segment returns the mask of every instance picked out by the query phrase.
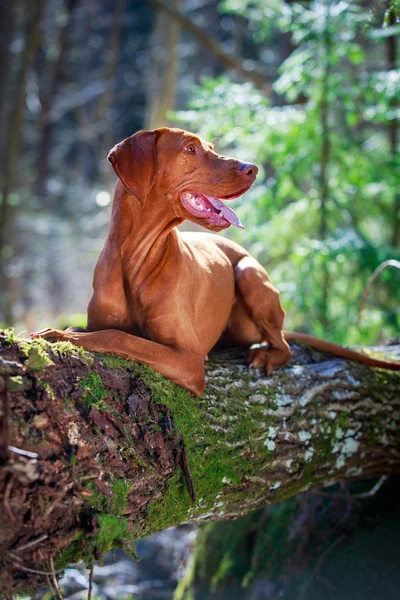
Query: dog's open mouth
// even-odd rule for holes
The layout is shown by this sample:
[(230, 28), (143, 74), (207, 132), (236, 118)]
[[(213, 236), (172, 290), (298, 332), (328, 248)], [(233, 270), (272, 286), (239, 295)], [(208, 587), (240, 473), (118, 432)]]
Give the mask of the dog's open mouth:
[[(205, 218), (210, 222), (220, 226), (226, 226), (227, 223), (243, 229), (245, 229), (234, 211), (223, 203), (222, 199), (196, 192), (189, 192), (187, 191), (182, 194), (181, 199), (182, 203), (187, 210), (196, 217)], [(239, 193), (223, 198), (226, 199), (231, 199), (241, 196), (247, 189), (247, 188)]]

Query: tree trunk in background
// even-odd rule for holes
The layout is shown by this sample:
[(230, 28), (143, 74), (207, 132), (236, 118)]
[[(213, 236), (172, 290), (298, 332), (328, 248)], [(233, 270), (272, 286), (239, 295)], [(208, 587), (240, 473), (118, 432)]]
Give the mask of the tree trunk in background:
[[(390, 149), (393, 160), (393, 169), (399, 169), (398, 158), (398, 143), (399, 123), (397, 117), (393, 117), (389, 124), (389, 137)], [(394, 200), (393, 230), (391, 243), (394, 248), (398, 247), (400, 243), (400, 191), (397, 189)], [(396, 33), (387, 37), (387, 51), (388, 69), (395, 71), (397, 62), (397, 40)], [(389, 26), (396, 27), (396, 10), (393, 2), (390, 0), (388, 1), (389, 19)], [(399, 105), (399, 98), (393, 99), (392, 110), (395, 112)]]
[[(326, 241), (328, 230), (328, 212), (329, 190), (329, 168), (331, 148), (329, 129), (329, 92), (331, 69), (331, 60), (330, 56), (331, 50), (330, 11), (330, 0), (325, 0), (326, 17), (322, 34), (322, 47), (324, 66), (320, 89), (319, 113), (320, 123), (321, 150), (319, 170), (320, 223), (319, 238), (322, 243)], [(321, 288), (321, 296), (319, 314), (319, 319), (324, 331), (329, 331), (329, 288), (330, 282), (328, 266), (328, 260), (324, 259), (321, 268), (322, 281)]]
[(111, 19), (110, 35), (108, 49), (105, 61), (103, 79), (105, 83), (105, 91), (99, 98), (96, 108), (97, 121), (100, 125), (100, 130), (97, 161), (100, 166), (100, 170), (103, 180), (106, 181), (113, 177), (113, 173), (109, 167), (106, 157), (114, 142), (112, 134), (112, 122), (110, 118), (110, 111), (113, 104), (116, 87), (116, 72), (118, 61), (120, 54), (120, 46), (121, 30), (123, 23), (123, 16), (126, 0), (114, 0), (114, 8)]
[[(26, 41), (22, 56), (20, 71), (18, 75), (14, 100), (11, 102), (12, 108), (6, 144), (7, 151), (4, 157), (5, 164), (4, 173), (4, 178), (2, 182), (2, 203), (0, 209), (0, 256), (4, 257), (6, 245), (11, 247), (14, 234), (13, 225), (15, 209), (10, 202), (10, 196), (18, 187), (18, 168), (20, 147), (22, 139), (23, 118), (26, 100), (26, 84), (31, 65), (40, 40), (40, 27), (46, 3), (46, 0), (37, 0), (33, 3), (27, 3), (31, 11), (31, 16), (28, 20), (27, 27)], [(8, 324), (13, 322), (12, 278), (8, 276), (3, 262), (0, 272), (0, 288), (2, 292), (2, 317)]]
[[(1, 560), (0, 577), (2, 592), (15, 593), (29, 583), (35, 590), (45, 582), (45, 574), (59, 568), (82, 559), (89, 561), (114, 547), (132, 548), (133, 541), (178, 523), (232, 518), (314, 487), (350, 480), (400, 472), (400, 375), (325, 356), (294, 346), (294, 361), (268, 378), (258, 370), (248, 371), (242, 352), (227, 352), (212, 356), (206, 367), (207, 388), (199, 399), (146, 367), (117, 357), (88, 353), (67, 343), (48, 344), (42, 340), (23, 342), (9, 334), (0, 336), (0, 391), (3, 409), (0, 424), (0, 490), (2, 501), (0, 520)], [(400, 355), (400, 346), (379, 349), (391, 357)]]
[[(5, 136), (7, 133), (7, 118), (10, 110), (9, 103), (7, 102), (10, 91), (13, 60), (13, 56), (10, 51), (10, 47), (15, 31), (17, 7), (18, 3), (14, 2), (5, 8), (0, 6), (0, 90), (2, 90), (0, 97), (0, 130), (2, 133), (2, 137), (5, 143)], [(3, 167), (6, 147), (4, 142), (0, 147), (1, 179), (4, 174)]]
[[(266, 82), (266, 77), (270, 74), (270, 70), (263, 65), (258, 65), (257, 69), (249, 69), (241, 57), (225, 52), (223, 46), (219, 41), (209, 34), (205, 28), (200, 27), (190, 19), (185, 16), (182, 12), (163, 0), (147, 0), (148, 3), (154, 6), (156, 10), (165, 12), (175, 21), (179, 23), (183, 28), (187, 32), (209, 52), (217, 58), (221, 65), (239, 74), (245, 81), (249, 81), (267, 96), (271, 96), (271, 85)], [(262, 72), (260, 70), (261, 66)]]
[(36, 174), (37, 172), (35, 191), (37, 195), (42, 197), (42, 205), (44, 209), (49, 210), (52, 206), (52, 200), (51, 196), (48, 192), (47, 183), (50, 173), (50, 152), (52, 147), (54, 128), (54, 124), (51, 118), (51, 108), (55, 97), (59, 91), (62, 84), (65, 64), (65, 60), (68, 49), (69, 39), (73, 21), (73, 13), (77, 5), (79, 0), (67, 0), (65, 8), (66, 14), (66, 21), (59, 27), (58, 38), (58, 47), (56, 52), (45, 64), (45, 73), (42, 78), (47, 81), (44, 91), (40, 95), (40, 102), (41, 106), (37, 122), (39, 137), (36, 166)]
[[(161, 9), (156, 15), (155, 23), (150, 40), (150, 64), (147, 73), (147, 100), (145, 122), (145, 129), (152, 129), (168, 125), (168, 114), (174, 107), (178, 68), (178, 55), (177, 50), (182, 26)], [(179, 9), (181, 0), (172, 0), (172, 8)]]

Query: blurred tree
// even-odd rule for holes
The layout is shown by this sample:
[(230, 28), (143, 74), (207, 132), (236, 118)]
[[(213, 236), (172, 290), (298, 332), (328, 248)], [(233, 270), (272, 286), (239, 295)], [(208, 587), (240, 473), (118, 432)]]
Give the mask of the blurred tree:
[[(145, 123), (145, 129), (152, 129), (168, 125), (168, 113), (175, 108), (174, 104), (176, 91), (178, 71), (178, 49), (181, 27), (178, 21), (174, 20), (165, 11), (159, 10), (156, 15), (154, 27), (150, 39), (150, 63), (146, 78), (147, 97)], [(172, 8), (179, 9), (180, 0), (172, 0)]]
[[(397, 17), (400, 11), (397, 2), (397, 8), (394, 0), (388, 0), (387, 5), (387, 23), (389, 30), (389, 34), (387, 37), (387, 49), (388, 71), (393, 72), (394, 77), (396, 73), (397, 57), (398, 52), (397, 47), (396, 25)], [(393, 114), (390, 119), (388, 124), (389, 134), (390, 149), (393, 159), (393, 169), (400, 169), (399, 152), (399, 121), (395, 111), (399, 109), (399, 95), (396, 97), (392, 97), (391, 107)], [(400, 247), (400, 191), (398, 188), (394, 197), (394, 218), (392, 239), (391, 242), (394, 247)]]
[(55, 31), (53, 38), (46, 49), (41, 50), (44, 54), (41, 70), (39, 74), (41, 83), (39, 91), (39, 97), (40, 107), (37, 120), (38, 140), (36, 158), (36, 173), (35, 192), (37, 196), (42, 196), (43, 200), (42, 206), (47, 210), (51, 209), (51, 196), (48, 192), (47, 187), (50, 174), (50, 151), (52, 147), (52, 138), (54, 133), (55, 123), (52, 117), (51, 110), (56, 97), (60, 92), (61, 85), (65, 76), (65, 62), (67, 58), (68, 47), (73, 20), (73, 14), (80, 0), (66, 0), (59, 13), (53, 15)]
[(40, 29), (42, 18), (46, 4), (46, 0), (37, 0), (37, 2), (28, 4), (26, 24), (26, 39), (22, 54), (15, 87), (10, 89), (14, 97), (9, 101), (12, 107), (6, 135), (5, 149), (3, 155), (3, 174), (1, 184), (0, 231), (0, 256), (3, 262), (0, 272), (0, 289), (2, 289), (2, 318), (7, 322), (13, 322), (13, 307), (12, 278), (7, 271), (6, 261), (13, 253), (13, 240), (12, 231), (15, 206), (19, 203), (16, 194), (18, 186), (18, 170), (20, 149), (24, 131), (22, 126), (26, 100), (26, 83), (40, 39)]

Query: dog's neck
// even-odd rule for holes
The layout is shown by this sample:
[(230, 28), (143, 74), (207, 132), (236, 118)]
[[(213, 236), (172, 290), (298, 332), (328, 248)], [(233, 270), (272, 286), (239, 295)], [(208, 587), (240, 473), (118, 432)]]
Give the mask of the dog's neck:
[(167, 203), (158, 202), (149, 195), (143, 203), (127, 192), (118, 181), (115, 193), (108, 240), (114, 249), (120, 252), (124, 270), (129, 279), (135, 278), (139, 271), (145, 276), (145, 271), (152, 270), (159, 264), (160, 260), (167, 258), (169, 246), (176, 244), (178, 235), (175, 227), (184, 221), (175, 216), (169, 208)]

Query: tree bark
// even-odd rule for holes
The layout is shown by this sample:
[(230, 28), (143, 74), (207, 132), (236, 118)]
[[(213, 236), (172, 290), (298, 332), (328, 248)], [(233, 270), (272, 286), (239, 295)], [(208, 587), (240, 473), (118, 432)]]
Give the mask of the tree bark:
[[(147, 72), (146, 80), (147, 96), (145, 123), (145, 129), (153, 129), (169, 125), (168, 114), (174, 107), (178, 68), (178, 56), (177, 49), (181, 32), (181, 25), (160, 9), (157, 13), (153, 30), (150, 39), (150, 67)], [(180, 0), (172, 0), (173, 9), (179, 9)]]
[[(81, 559), (89, 561), (111, 548), (132, 549), (133, 541), (178, 523), (234, 518), (307, 489), (353, 479), (400, 472), (400, 374), (373, 369), (294, 346), (293, 362), (268, 378), (258, 370), (248, 371), (243, 352), (226, 352), (213, 356), (207, 364), (207, 388), (199, 399), (145, 366), (115, 357), (85, 352), (67, 343), (49, 344), (43, 340), (22, 341), (10, 333), (0, 335), (0, 414), (1, 501), (0, 528), (1, 551), (0, 586), (9, 595), (27, 587), (36, 590), (52, 572)], [(400, 356), (400, 345), (379, 350), (390, 357)]]

